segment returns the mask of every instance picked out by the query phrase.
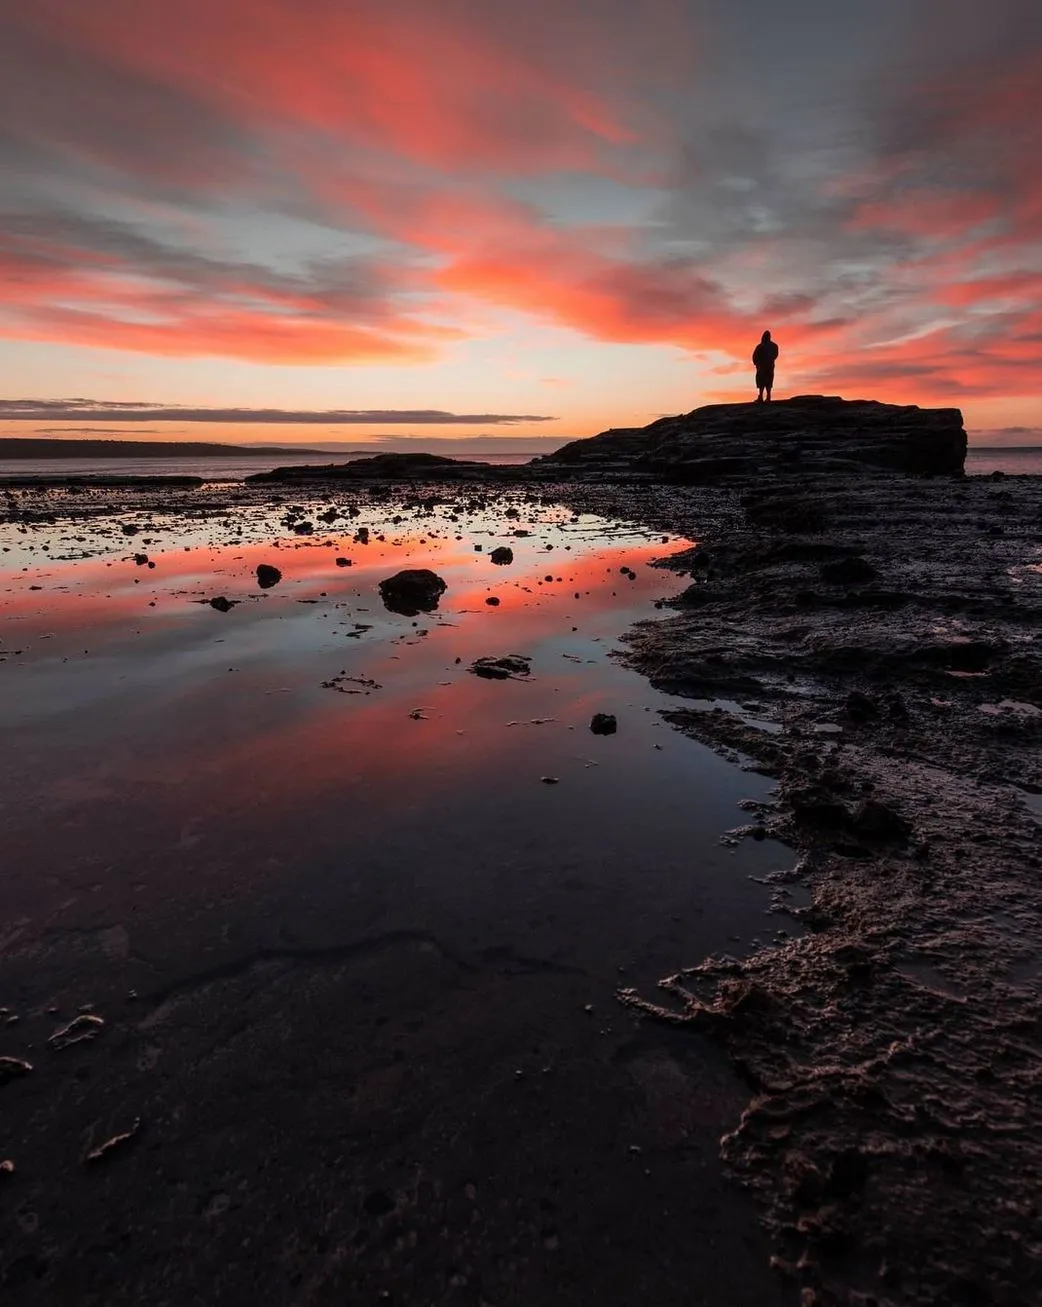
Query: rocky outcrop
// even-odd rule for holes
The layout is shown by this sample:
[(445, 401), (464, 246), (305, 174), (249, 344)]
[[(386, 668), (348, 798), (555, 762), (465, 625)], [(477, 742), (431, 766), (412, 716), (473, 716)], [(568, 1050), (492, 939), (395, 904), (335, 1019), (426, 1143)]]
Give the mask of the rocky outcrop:
[(753, 403), (705, 406), (685, 415), (663, 418), (641, 429), (613, 429), (591, 438), (575, 441), (538, 461), (540, 465), (626, 474), (643, 473), (689, 483), (743, 480), (777, 472), (799, 475), (850, 471), (867, 466), (923, 476), (962, 472), (968, 441), (959, 409), (931, 409), (833, 397), (801, 396), (768, 404)]
[(411, 453), (385, 453), (341, 463), (318, 465), (286, 466), (251, 475), (245, 479), (250, 482), (298, 482), (340, 480), (400, 480), (435, 476), (442, 477), (471, 477), (484, 471), (489, 465), (452, 459), (443, 456), (419, 452)]

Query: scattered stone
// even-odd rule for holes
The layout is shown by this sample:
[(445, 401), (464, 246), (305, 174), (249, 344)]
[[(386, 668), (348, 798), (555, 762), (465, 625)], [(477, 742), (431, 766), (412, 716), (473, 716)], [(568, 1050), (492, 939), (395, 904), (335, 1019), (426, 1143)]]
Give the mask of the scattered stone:
[(208, 602), (213, 609), (220, 612), (226, 613), (232, 609), (239, 601), (230, 600), (224, 596), (212, 597)]
[(16, 1169), (15, 1164), (11, 1159), (5, 1159), (0, 1162), (0, 1181), (6, 1180), (15, 1174)]
[(513, 550), (505, 546), (500, 546), (493, 550), (490, 555), (490, 560), (494, 565), (502, 566), (512, 564), (514, 560)]
[(47, 1041), (49, 1045), (56, 1050), (93, 1040), (102, 1033), (105, 1026), (104, 1019), (94, 1014), (84, 1013), (77, 1016), (65, 1026), (54, 1032)]
[(352, 560), (345, 557), (338, 557), (335, 561), (337, 567), (344, 568), (352, 566)]
[(488, 679), (522, 679), (528, 677), (531, 671), (531, 659), (525, 656), (513, 654), (496, 658), (489, 656), (479, 658), (467, 669), (478, 676)]
[(262, 563), (257, 566), (257, 575), (258, 585), (263, 589), (268, 589), (278, 584), (282, 578), (282, 572), (276, 567), (272, 565)]
[(590, 729), (593, 734), (605, 736), (616, 734), (618, 727), (616, 715), (599, 712), (593, 715), (590, 724)]
[(369, 528), (363, 526), (358, 528), (355, 534), (355, 542), (366, 546), (370, 540), (370, 533)]
[(494, 607), (500, 605), (500, 599), (495, 596), (489, 596), (485, 601), (486, 605)]
[(540, 778), (542, 784), (549, 785), (555, 785), (559, 783), (559, 778), (551, 776), (544, 776)]
[(442, 595), (447, 588), (447, 583), (430, 569), (411, 569), (401, 571), (379, 583), (379, 590), (385, 606), (389, 611), (411, 617), (436, 610)]
[(5, 1056), (0, 1056), (0, 1087), (33, 1071), (32, 1064), (20, 1058)]
[(146, 566), (149, 562), (148, 555), (143, 553), (135, 553), (132, 558), (136, 566)]
[(106, 1140), (102, 1144), (88, 1152), (83, 1159), (84, 1165), (91, 1165), (108, 1160), (112, 1153), (128, 1144), (139, 1135), (142, 1125), (142, 1119), (138, 1116), (127, 1131), (115, 1135)]

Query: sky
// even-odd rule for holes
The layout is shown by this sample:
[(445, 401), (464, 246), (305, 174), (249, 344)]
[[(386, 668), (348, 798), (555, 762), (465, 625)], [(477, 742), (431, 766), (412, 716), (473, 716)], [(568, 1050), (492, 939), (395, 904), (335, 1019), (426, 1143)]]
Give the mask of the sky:
[(960, 407), (979, 441), (1042, 444), (1042, 4), (1035, 0), (786, 0), (161, 0), (0, 0), (0, 435), (114, 430), (129, 438), (360, 442), (377, 435), (577, 437), (714, 402), (751, 399), (751, 351), (764, 328), (781, 344), (776, 396), (811, 392)]

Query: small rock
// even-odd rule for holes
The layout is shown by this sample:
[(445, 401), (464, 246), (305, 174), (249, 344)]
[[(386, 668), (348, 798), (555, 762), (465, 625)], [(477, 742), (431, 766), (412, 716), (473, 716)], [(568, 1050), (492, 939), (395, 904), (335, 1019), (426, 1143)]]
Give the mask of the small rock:
[(14, 1162), (9, 1159), (5, 1159), (0, 1162), (0, 1181), (6, 1180), (14, 1175), (16, 1168)]
[(352, 560), (345, 557), (338, 557), (335, 561), (337, 567), (345, 568), (352, 566)]
[(559, 783), (559, 778), (550, 776), (544, 776), (540, 778), (542, 784), (549, 785), (555, 785)]
[(146, 566), (149, 562), (148, 554), (139, 553), (135, 553), (133, 556), (133, 560), (136, 566)]
[(593, 734), (603, 736), (612, 735), (617, 732), (617, 719), (615, 715), (598, 712), (593, 715), (590, 724), (590, 729)]
[(257, 566), (257, 577), (258, 585), (263, 589), (271, 588), (280, 582), (282, 578), (282, 574), (279, 568), (272, 565), (262, 563)]
[(209, 604), (213, 609), (226, 614), (239, 601), (232, 601), (224, 596), (217, 596), (209, 600)]
[(496, 658), (490, 656), (479, 658), (467, 669), (474, 674), (487, 679), (517, 679), (529, 676), (531, 669), (531, 660), (524, 656), (511, 654)]
[(138, 1116), (127, 1131), (117, 1134), (104, 1141), (101, 1145), (91, 1150), (84, 1156), (83, 1161), (85, 1165), (92, 1165), (107, 1160), (113, 1152), (135, 1139), (141, 1130), (142, 1122)]
[(85, 1013), (77, 1016), (65, 1026), (54, 1032), (47, 1041), (52, 1048), (59, 1049), (92, 1040), (102, 1033), (105, 1025), (104, 1019), (94, 1014)]
[(490, 555), (490, 560), (493, 564), (501, 566), (512, 564), (514, 560), (514, 555), (512, 549), (504, 546), (500, 546), (493, 550)]
[(4, 1085), (33, 1071), (32, 1064), (22, 1059), (6, 1056), (0, 1056), (0, 1086)]
[(500, 605), (500, 599), (495, 596), (489, 596), (485, 601), (486, 605), (494, 607)]

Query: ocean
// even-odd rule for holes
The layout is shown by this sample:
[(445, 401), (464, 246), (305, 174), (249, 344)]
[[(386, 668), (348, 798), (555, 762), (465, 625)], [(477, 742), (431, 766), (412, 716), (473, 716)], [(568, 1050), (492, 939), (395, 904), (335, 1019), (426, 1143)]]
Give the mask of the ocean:
[[(252, 474), (275, 467), (324, 462), (346, 462), (366, 455), (361, 454), (297, 455), (281, 453), (268, 459), (255, 457), (167, 458), (0, 460), (0, 479), (90, 475), (125, 476), (200, 476), (210, 483), (237, 482)], [(1042, 447), (970, 447), (965, 468), (968, 475), (986, 475), (998, 470), (1010, 475), (1042, 475)], [(526, 451), (500, 454), (480, 454), (480, 461), (501, 465), (517, 465), (528, 461), (534, 456)]]
[[(199, 476), (212, 483), (237, 482), (252, 474), (269, 470), (274, 467), (329, 463), (344, 463), (370, 455), (337, 453), (319, 454), (312, 453), (299, 455), (282, 453), (268, 457), (194, 457), (70, 459), (0, 459), (0, 479), (95, 475), (110, 476)], [(534, 454), (523, 452), (473, 455), (474, 460), (500, 465), (515, 465), (530, 461)]]
[(996, 471), (1000, 471), (1009, 475), (1042, 475), (1042, 446), (1002, 447), (976, 447), (970, 446), (966, 462), (966, 471), (968, 475), (984, 475)]

